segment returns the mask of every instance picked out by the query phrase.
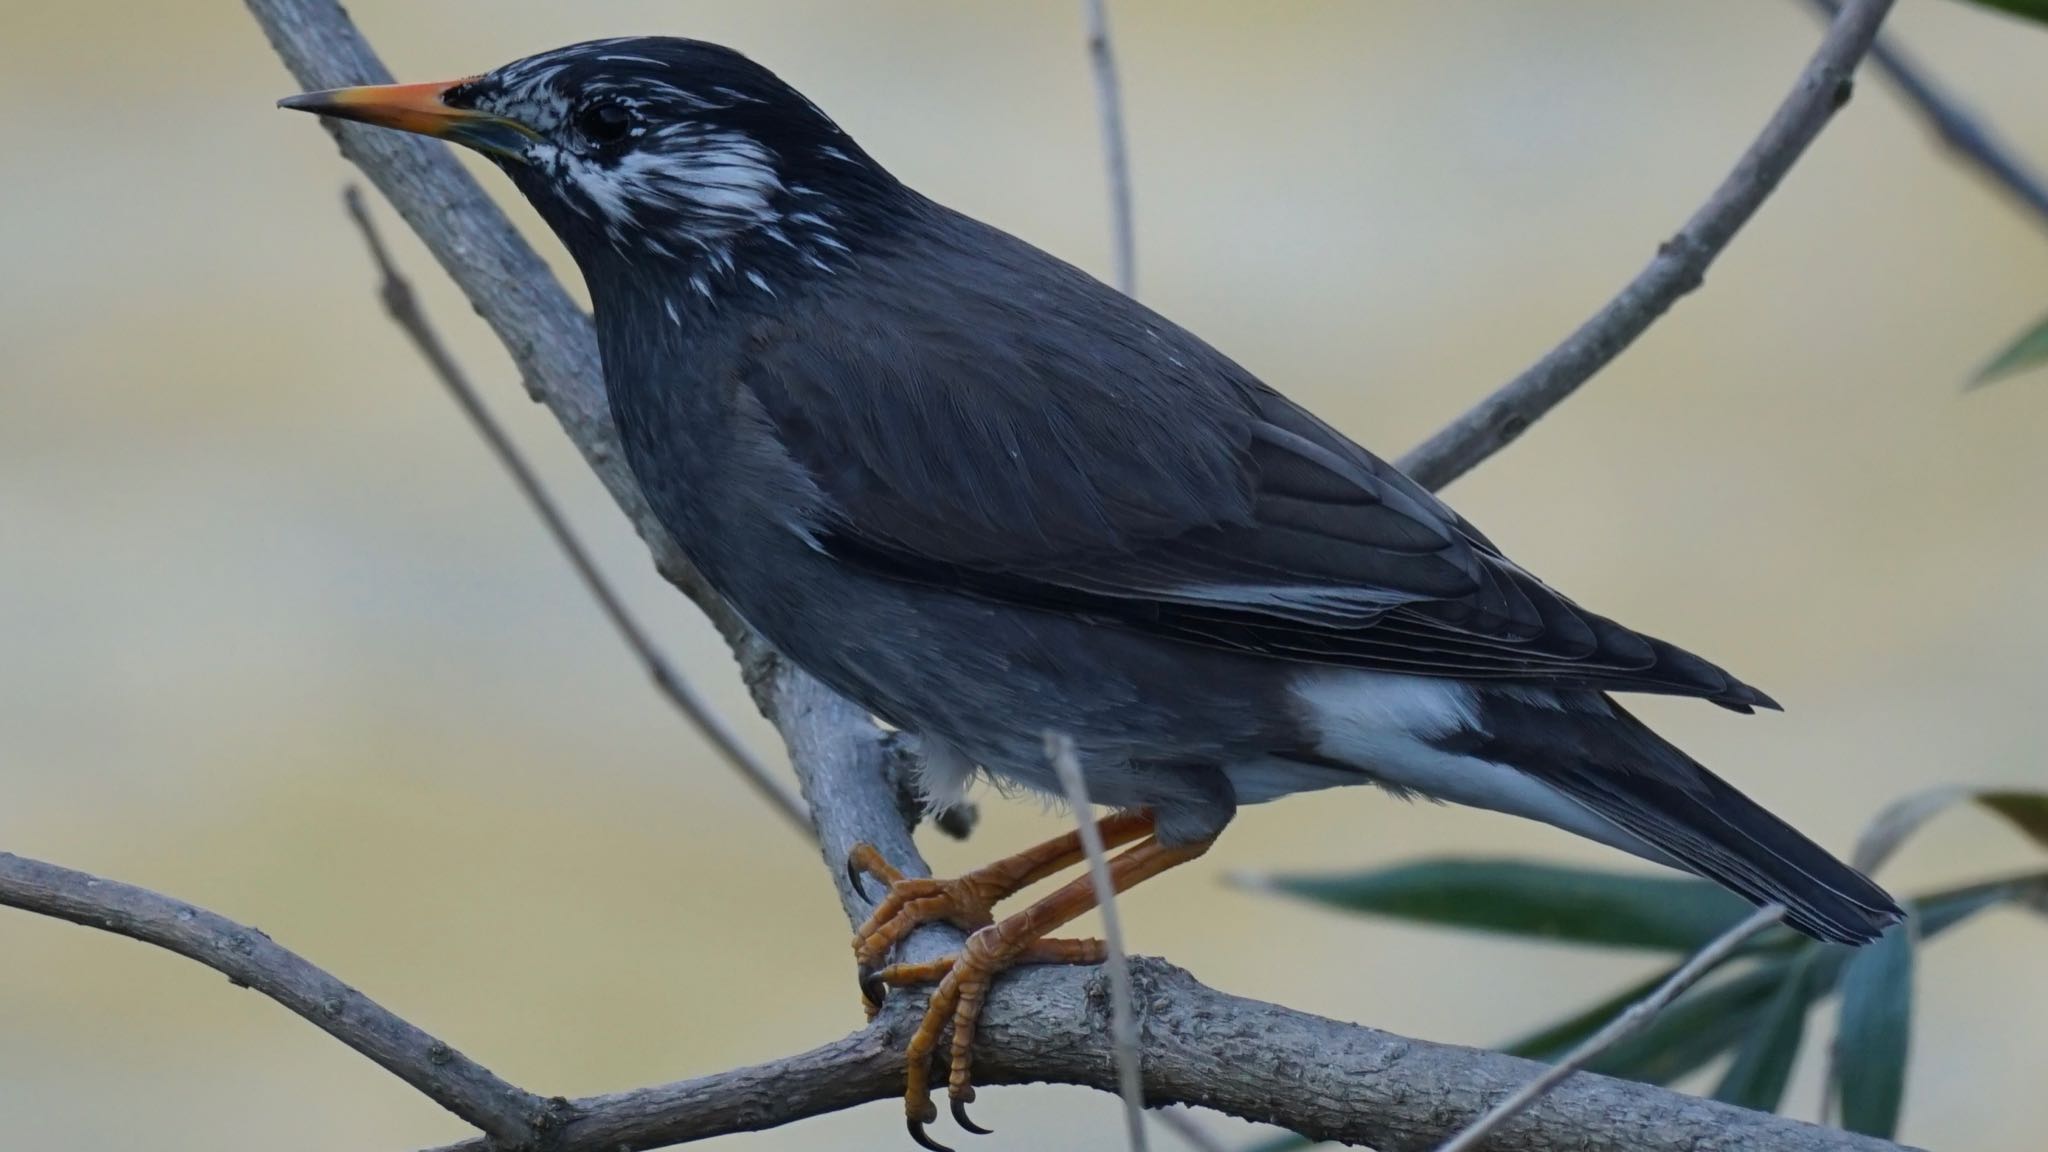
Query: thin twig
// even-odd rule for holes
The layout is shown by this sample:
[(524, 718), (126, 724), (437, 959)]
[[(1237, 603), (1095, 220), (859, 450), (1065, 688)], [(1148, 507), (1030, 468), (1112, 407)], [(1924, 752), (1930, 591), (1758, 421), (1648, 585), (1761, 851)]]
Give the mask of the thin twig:
[(0, 853), (0, 903), (155, 945), (223, 973), (233, 983), (265, 995), (395, 1075), (445, 1109), (480, 1129), (501, 1148), (525, 1148), (566, 1116), (546, 1100), (516, 1087), (272, 940), (261, 931), (151, 891), (7, 853)]
[(1754, 937), (1780, 922), (1787, 910), (1780, 904), (1766, 904), (1710, 942), (1646, 997), (1634, 1003), (1534, 1079), (1497, 1104), (1441, 1147), (1438, 1152), (1471, 1152), (1503, 1124), (1515, 1117), (1602, 1053), (1642, 1029), (1670, 1003)]
[(1547, 355), (1399, 460), (1400, 468), (1426, 487), (1440, 489), (1504, 447), (1626, 349), (1680, 298), (1701, 285), (1706, 270), (1772, 192), (1849, 94), (1855, 66), (1866, 52), (1893, 0), (1848, 0), (1780, 107), (1719, 187), (1623, 290)]
[(1089, 52), (1091, 58), (1110, 201), (1114, 284), (1125, 295), (1135, 296), (1135, 230), (1130, 171), (1120, 83), (1107, 12), (1107, 0), (1084, 0)]
[(380, 276), (379, 296), (389, 317), (408, 337), (514, 481), (617, 632), (646, 669), (660, 692), (690, 721), (761, 796), (807, 838), (816, 835), (803, 801), (775, 778), (765, 764), (754, 757), (737, 734), (699, 693), (667, 662), (596, 565), (530, 465), (492, 415), (427, 318), (408, 279), (398, 269), (367, 210), (359, 188), (352, 185), (343, 192), (347, 211), (361, 232)]
[(1146, 1152), (1147, 1142), (1144, 1119), (1144, 1093), (1139, 1034), (1130, 972), (1116, 905), (1116, 893), (1100, 830), (1093, 818), (1086, 784), (1071, 737), (1061, 733), (1046, 734), (1046, 752), (1056, 772), (1075, 817), (1103, 925), (1106, 969), (1110, 993), (1112, 1047), (1118, 1074), (1119, 1091), (1125, 1105), (1128, 1143), (1133, 1152)]
[[(1931, 77), (1923, 65), (1889, 36), (1879, 36), (1871, 50), (1872, 60), (1924, 118), (1942, 143), (1989, 178), (2033, 213), (2038, 223), (2048, 226), (2048, 180), (2028, 165), (1996, 131)], [(1810, 5), (1830, 18), (1839, 10), (1839, 0), (1809, 0)]]

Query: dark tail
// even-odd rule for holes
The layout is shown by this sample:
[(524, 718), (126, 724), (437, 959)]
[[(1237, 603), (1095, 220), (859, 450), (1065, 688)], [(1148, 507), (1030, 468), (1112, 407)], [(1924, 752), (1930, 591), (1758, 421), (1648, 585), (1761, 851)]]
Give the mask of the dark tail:
[(1588, 693), (1558, 694), (1571, 705), (1560, 710), (1509, 692), (1485, 692), (1481, 717), (1488, 747), (1478, 754), (1536, 777), (1682, 865), (1756, 903), (1778, 902), (1787, 908), (1787, 924), (1820, 940), (1851, 944), (1869, 943), (1904, 915), (1886, 892), (1684, 754), (1611, 700)]

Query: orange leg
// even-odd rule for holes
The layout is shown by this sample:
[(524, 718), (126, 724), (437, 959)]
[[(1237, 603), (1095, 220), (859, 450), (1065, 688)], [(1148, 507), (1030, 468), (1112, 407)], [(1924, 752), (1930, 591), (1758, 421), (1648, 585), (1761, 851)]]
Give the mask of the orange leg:
[[(939, 980), (925, 1015), (908, 1046), (905, 1099), (909, 1134), (924, 1148), (944, 1150), (923, 1131), (937, 1116), (929, 1091), (930, 1059), (948, 1025), (952, 1028), (947, 1086), (954, 1116), (967, 1130), (981, 1132), (965, 1115), (964, 1105), (975, 1098), (971, 1080), (972, 1044), (978, 1020), (993, 979), (1000, 972), (1019, 963), (1100, 963), (1103, 953), (1099, 940), (1047, 940), (1044, 936), (1097, 906), (1092, 880), (1084, 875), (1016, 914), (974, 930), (961, 953), (924, 964), (894, 966), (874, 974), (875, 980), (888, 986)], [(1148, 838), (1109, 862), (1112, 887), (1117, 893), (1205, 853), (1212, 840), (1170, 847)]]
[[(1084, 859), (1078, 829), (953, 879), (905, 878), (869, 844), (855, 846), (847, 866), (858, 887), (860, 874), (871, 875), (887, 884), (887, 892), (854, 936), (855, 956), (864, 970), (876, 967), (896, 944), (925, 922), (946, 921), (969, 933), (993, 923), (992, 906), (1014, 893)], [(1153, 821), (1149, 812), (1135, 811), (1112, 814), (1097, 823), (1107, 851), (1150, 833)]]

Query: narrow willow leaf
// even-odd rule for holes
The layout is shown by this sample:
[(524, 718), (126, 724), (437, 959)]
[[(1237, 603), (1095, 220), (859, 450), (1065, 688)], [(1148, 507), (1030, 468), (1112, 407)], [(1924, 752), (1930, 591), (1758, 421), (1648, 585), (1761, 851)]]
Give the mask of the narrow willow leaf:
[(1971, 796), (1972, 790), (1960, 785), (1943, 785), (1910, 794), (1893, 802), (1872, 819), (1859, 838), (1850, 858), (1853, 866), (1866, 873), (1873, 873), (1921, 827), (1939, 813)]
[(1913, 995), (1914, 937), (1911, 922), (1895, 926), (1875, 943), (1858, 951), (1848, 963), (1840, 981), (1842, 994), (1834, 1063), (1843, 1127), (1855, 1132), (1890, 1139), (1896, 1130), (1906, 1079)]
[(1974, 0), (1979, 6), (1998, 10), (2042, 22), (2048, 24), (2048, 0)]
[(1502, 1052), (1547, 1063), (1557, 1060), (1628, 1007), (1649, 995), (1677, 970), (1673, 967), (1654, 976), (1640, 984), (1628, 988), (1572, 1016), (1521, 1038), (1503, 1047)]
[(2048, 793), (2020, 791), (1984, 791), (1975, 796), (1977, 803), (2003, 817), (2040, 846), (2048, 849)]
[[(2048, 317), (2044, 317), (1986, 364), (1968, 382), (1968, 387), (1976, 387), (2048, 364)], [(2015, 8), (2021, 6), (2016, 3), (2011, 6)]]
[(1929, 940), (1991, 907), (2009, 903), (2048, 913), (2048, 872), (2040, 872), (1969, 885), (1916, 898), (1913, 902), (1916, 912), (1918, 934), (1922, 941)]
[[(1794, 965), (1805, 966), (1802, 992), (1808, 1005), (1833, 992), (1854, 952), (1843, 947), (1819, 946), (1802, 937), (1790, 936), (1784, 942), (1730, 959), (1754, 956), (1762, 966), (1758, 972), (1691, 993), (1669, 1009), (1651, 1028), (1681, 1030), (1669, 1024), (1673, 1013), (1688, 1013), (1701, 1020), (1723, 1011), (1735, 1015), (1736, 1021), (1658, 1058), (1631, 1055), (1630, 1046), (1643, 1044), (1643, 1034), (1619, 1047), (1618, 1063), (1635, 1068), (1596, 1068), (1642, 1080), (1669, 1072), (1658, 1084), (1699, 1067), (1736, 1042), (1772, 995), (1784, 988), (1786, 971)], [(2048, 872), (2038, 872), (1958, 887), (1920, 897), (1912, 903), (1919, 939), (1929, 940), (1989, 908), (2010, 903), (2048, 912)], [(1565, 1019), (1520, 1038), (1501, 1049), (1511, 1054), (1548, 1062), (1556, 1060), (1630, 1006), (1646, 997), (1672, 974), (1674, 968), (1659, 973)], [(1700, 1006), (1688, 1002), (1709, 992), (1717, 995)], [(1614, 1051), (1605, 1059), (1617, 1061)]]
[(1853, 851), (1852, 862), (1859, 870), (1874, 872), (1910, 837), (1935, 816), (1964, 801), (1970, 801), (2003, 818), (2038, 843), (2048, 848), (2048, 793), (1945, 785), (1908, 795), (1885, 808), (1866, 828)]
[(1713, 1093), (1715, 1099), (1760, 1111), (1775, 1112), (1781, 1103), (1803, 1039), (1808, 1012), (1817, 996), (1816, 960), (1822, 953), (1818, 945), (1804, 949), (1791, 965), (1767, 1004), (1759, 1011), (1755, 1025), (1737, 1049), (1736, 1056)]
[(1285, 875), (1252, 878), (1244, 882), (1342, 910), (1456, 927), (1598, 945), (1692, 952), (1749, 913), (1748, 904), (1710, 883), (1694, 879), (1571, 868), (1516, 860), (1442, 859), (1347, 875)]
[(1788, 962), (1775, 962), (1758, 966), (1710, 986), (1693, 990), (1668, 1007), (1642, 1030), (1599, 1055), (1588, 1066), (1591, 1071), (1663, 1086), (1700, 1068), (1742, 1040), (1756, 1024), (1757, 1016), (1786, 976)]

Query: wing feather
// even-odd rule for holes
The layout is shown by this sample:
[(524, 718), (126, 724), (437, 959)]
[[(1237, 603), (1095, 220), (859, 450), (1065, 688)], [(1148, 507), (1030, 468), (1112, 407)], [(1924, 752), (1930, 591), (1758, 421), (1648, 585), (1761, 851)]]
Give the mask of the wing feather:
[[(1002, 257), (958, 282), (883, 295), (865, 324), (832, 326), (804, 313), (761, 323), (743, 379), (795, 462), (814, 479), (820, 503), (806, 512), (811, 538), (840, 559), (901, 578), (1050, 611), (1064, 611), (1182, 641), (1287, 659), (1419, 674), (1702, 696), (1739, 710), (1771, 701), (1704, 660), (1581, 609), (1513, 563), (1435, 496), (1168, 321), (1019, 241), (960, 219), (961, 245)], [(1046, 275), (1065, 280), (1066, 292), (1043, 291)], [(941, 252), (921, 269), (957, 265)]]

